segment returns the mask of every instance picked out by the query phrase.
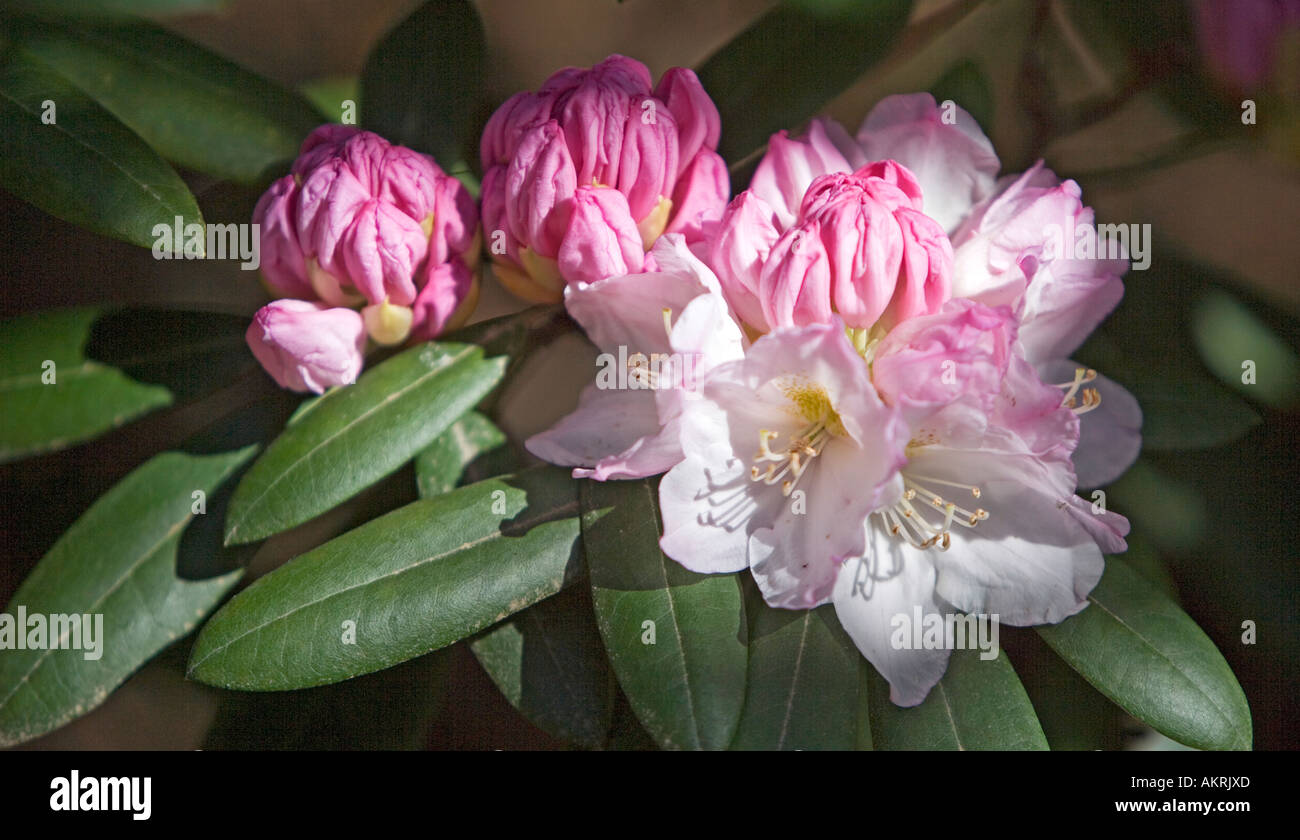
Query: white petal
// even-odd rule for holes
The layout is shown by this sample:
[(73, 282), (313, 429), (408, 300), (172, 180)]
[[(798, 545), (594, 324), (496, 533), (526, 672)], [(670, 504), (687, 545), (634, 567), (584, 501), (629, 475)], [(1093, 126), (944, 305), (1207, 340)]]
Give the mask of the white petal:
[(951, 612), (951, 608), (941, 607), (935, 598), (935, 570), (927, 553), (912, 549), (873, 523), (868, 529), (867, 550), (863, 556), (848, 559), (841, 565), (834, 588), (833, 598), (838, 619), (857, 647), (891, 686), (890, 699), (900, 707), (920, 704), (945, 672), (951, 651), (946, 648), (930, 650), (895, 646), (894, 641), (911, 640), (911, 635), (895, 637), (895, 628), (913, 625), (917, 607), (922, 616)]
[[(1105, 561), (1095, 539), (1079, 521), (1071, 507), (1071, 496), (1064, 497), (1014, 476), (1018, 463), (1029, 459), (1004, 456), (983, 459), (982, 474), (1000, 477), (979, 480), (980, 504), (990, 515), (973, 529), (954, 527), (949, 551), (935, 553), (938, 595), (964, 612), (996, 614), (1003, 623), (1017, 625), (1056, 623), (1084, 608), (1087, 596), (1101, 576)], [(970, 482), (980, 477), (963, 470)]]

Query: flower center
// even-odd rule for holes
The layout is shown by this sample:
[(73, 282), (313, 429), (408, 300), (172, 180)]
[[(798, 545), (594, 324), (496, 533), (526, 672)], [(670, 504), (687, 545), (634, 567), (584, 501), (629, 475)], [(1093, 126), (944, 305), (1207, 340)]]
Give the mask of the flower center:
[(802, 381), (784, 384), (782, 391), (791, 402), (794, 410), (806, 423), (799, 431), (789, 435), (786, 444), (774, 450), (771, 445), (783, 437), (782, 432), (763, 429), (759, 429), (759, 449), (753, 459), (750, 474), (751, 481), (760, 481), (768, 485), (775, 485), (779, 482), (784, 496), (790, 496), (814, 459), (820, 455), (832, 437), (845, 433), (825, 388)]
[[(952, 525), (972, 528), (989, 517), (989, 513), (980, 507), (970, 510), (944, 498), (926, 485), (940, 485), (968, 491), (976, 500), (982, 495), (979, 487), (940, 479), (912, 474), (905, 471), (903, 475), (905, 491), (894, 505), (875, 512), (882, 520), (888, 532), (920, 550), (926, 550), (937, 546), (941, 551), (949, 548)], [(936, 513), (934, 520), (926, 515), (932, 510)]]

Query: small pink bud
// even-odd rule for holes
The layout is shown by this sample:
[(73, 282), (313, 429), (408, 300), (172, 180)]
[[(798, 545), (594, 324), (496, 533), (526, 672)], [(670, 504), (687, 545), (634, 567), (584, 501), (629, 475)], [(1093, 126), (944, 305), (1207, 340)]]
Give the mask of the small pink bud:
[(265, 370), (283, 387), (294, 391), (322, 393), (329, 387), (354, 383), (361, 369), (366, 338), (362, 316), (351, 309), (333, 308), (307, 301), (287, 299), (272, 302), (257, 312), (246, 333), (247, 344)]

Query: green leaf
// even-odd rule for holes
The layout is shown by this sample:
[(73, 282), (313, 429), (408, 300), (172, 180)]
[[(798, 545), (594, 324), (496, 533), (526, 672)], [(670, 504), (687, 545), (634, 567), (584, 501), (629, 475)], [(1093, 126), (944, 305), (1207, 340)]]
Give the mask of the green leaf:
[[(1196, 345), (1208, 368), (1224, 382), (1241, 392), (1271, 405), (1284, 408), (1295, 404), (1300, 396), (1300, 361), (1295, 350), (1284, 341), (1245, 305), (1230, 294), (1213, 288), (1198, 301), (1193, 315), (1192, 328)], [(1246, 379), (1248, 360), (1250, 376)]]
[[(255, 451), (254, 447), (204, 458), (169, 452), (151, 458), (98, 499), (55, 544), (19, 588), (5, 612), (14, 617), (21, 605), (29, 618), (35, 615), (102, 615), (102, 630), (97, 637), (99, 658), (87, 659), (95, 651), (64, 647), (6, 651), (0, 658), (0, 747), (36, 738), (94, 709), (137, 668), (170, 643), (189, 632), (237, 580), (242, 571), (202, 581), (183, 581), (176, 576), (176, 551), (184, 528), (193, 516), (194, 492), (212, 493)], [(77, 642), (68, 629), (59, 635), (64, 645)]]
[(350, 100), (354, 106), (360, 101), (360, 81), (358, 76), (329, 76), (312, 80), (299, 86), (300, 91), (322, 115), (326, 116), (330, 121), (342, 123), (344, 118), (344, 103)]
[[(16, 46), (0, 57), (0, 186), (50, 214), (98, 233), (145, 247), (154, 247), (156, 224), (173, 228), (177, 216), (183, 225), (204, 222), (192, 194), (172, 168), (140, 138), (63, 77)], [(47, 113), (54, 118), (50, 125), (42, 121)]]
[(252, 542), (294, 527), (330, 509), (397, 470), (431, 442), (491, 390), (504, 372), (504, 359), (485, 359), (480, 347), (450, 343), (428, 343), (410, 349), (367, 371), (355, 384), (332, 391), (306, 411), (276, 439), (240, 482), (227, 515), (226, 543)]
[(476, 120), (484, 68), (484, 29), (473, 4), (467, 0), (429, 0), (385, 36), (368, 56), (361, 78), (362, 124), (393, 141), (431, 154), (448, 171), (462, 159), (477, 163), (478, 126)]
[(887, 53), (908, 20), (912, 6), (911, 0), (878, 0), (872, 3), (803, 1), (784, 3), (762, 17), (708, 59), (697, 71), (703, 86), (717, 104), (724, 128), (718, 152), (732, 165), (743, 160), (765, 145), (771, 134), (782, 129), (795, 130)]
[(416, 456), (416, 476), (420, 498), (428, 498), (451, 491), (457, 485), (469, 464), (481, 455), (506, 444), (506, 437), (490, 420), (476, 412), (469, 412), (460, 418)]
[(584, 540), (597, 621), (615, 673), (639, 720), (663, 748), (723, 749), (733, 740), (744, 702), (747, 653), (743, 642), (747, 627), (738, 575), (703, 575), (690, 572), (660, 552), (657, 480), (635, 481), (581, 482)]
[(43, 61), (118, 118), (165, 158), (191, 169), (240, 182), (254, 182), (278, 165), (293, 159), (304, 137), (323, 120), (305, 98), (233, 63), (199, 45), (144, 22), (103, 28), (42, 26), (23, 29), (16, 37), (25, 51)]
[(604, 747), (609, 733), (614, 699), (614, 682), (593, 614), (589, 589), (576, 585), (525, 610), (470, 641), (470, 650), (509, 702), (539, 728), (557, 737), (589, 748)]
[(1037, 628), (1040, 635), (1062, 658), (1112, 701), (1168, 737), (1188, 745), (1204, 749), (1250, 749), (1252, 741), (1252, 725), (1249, 707), (1236, 678), (1213, 643), (1173, 600), (1115, 556), (1109, 556), (1102, 579), (1090, 595), (1088, 608), (1057, 625)]
[[(0, 463), (42, 452), (60, 449), (92, 438), (149, 411), (170, 404), (173, 396), (164, 388), (142, 384), (131, 379), (117, 369), (86, 359), (83, 350), (99, 312), (90, 308), (37, 312), (0, 323)], [(53, 383), (46, 385), (47, 374), (53, 375)]]
[(7, 11), (45, 18), (72, 18), (109, 19), (147, 15), (155, 16), (217, 11), (226, 6), (229, 0), (7, 0)]
[(865, 697), (860, 697), (860, 669), (867, 667), (861, 654), (841, 628), (831, 604), (812, 610), (787, 610), (768, 607), (760, 601), (746, 603), (750, 618), (748, 674), (744, 708), (732, 748), (760, 750), (851, 750), (859, 747), (859, 715), (865, 708)]
[[(204, 627), (191, 654), (190, 676), (208, 684), (243, 690), (284, 690), (327, 684), (385, 668), (463, 639), (559, 591), (579, 573), (580, 553), (576, 490), (566, 470), (546, 468), (473, 484), (434, 498), (414, 502), (373, 520), (298, 557), (253, 583), (219, 611)], [(345, 643), (350, 628), (355, 631), (355, 644)]]
[(1047, 750), (1048, 744), (1027, 695), (1005, 653), (1000, 652), (995, 660), (982, 660), (979, 649), (953, 650), (946, 673), (920, 705), (912, 708), (900, 708), (890, 701), (888, 683), (877, 674), (872, 673), (870, 705), (872, 735), (875, 748), (882, 750)]
[(1161, 381), (1145, 380), (1132, 383), (1130, 389), (1139, 402), (1143, 413), (1143, 447), (1150, 450), (1207, 448), (1233, 442), (1261, 422), (1259, 415), (1241, 399), (1221, 386), (1209, 381)]

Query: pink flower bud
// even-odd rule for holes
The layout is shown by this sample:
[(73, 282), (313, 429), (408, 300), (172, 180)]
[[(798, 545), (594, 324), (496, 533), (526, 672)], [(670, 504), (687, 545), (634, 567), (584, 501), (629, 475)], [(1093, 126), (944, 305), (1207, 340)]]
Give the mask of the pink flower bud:
[(354, 383), (361, 369), (366, 335), (361, 315), (348, 308), (329, 308), (322, 304), (306, 301), (287, 299), (272, 302), (258, 311), (246, 334), (246, 341), (263, 368), (283, 387), (294, 391), (322, 393), (329, 387)]
[[(867, 329), (883, 319), (885, 327), (902, 320), (935, 311), (950, 297), (953, 257), (944, 229), (918, 209), (922, 203), (919, 185), (907, 169), (891, 161), (871, 164), (853, 173), (833, 173), (814, 178), (804, 195), (793, 225), (781, 233), (764, 262), (757, 293), (764, 323), (747, 322), (758, 329), (825, 323), (837, 312), (850, 328)], [(715, 246), (715, 255), (734, 256), (736, 242), (761, 242), (770, 234), (763, 219), (737, 213), (725, 221)], [(748, 307), (739, 288), (752, 281), (752, 266), (737, 278), (721, 278), (738, 311)], [(735, 230), (736, 225), (757, 226), (751, 234)]]
[[(459, 272), (477, 270), (480, 241), (476, 203), (462, 184), (442, 171), (431, 157), (391, 143), (375, 134), (347, 126), (327, 125), (314, 130), (304, 142), (290, 175), (275, 182), (259, 202), (253, 219), (260, 224), (266, 282), (275, 293), (317, 301), (336, 307), (368, 307), (367, 325), (376, 341), (389, 344), (402, 340), (405, 316), (398, 310), (412, 308), (438, 265), (456, 263)], [(447, 312), (425, 321), (413, 315), (412, 335), (434, 336), (466, 299), (444, 300), (447, 289), (468, 295), (474, 283), (445, 284), (439, 299)]]
[[(589, 69), (567, 68), (551, 76), (537, 92), (517, 94), (500, 107), (487, 123), (480, 148), (485, 171), (482, 199), (489, 237), (505, 237), (492, 251), (498, 277), (512, 291), (531, 300), (560, 301), (564, 282), (604, 279), (593, 273), (614, 266), (643, 266), (645, 253), (664, 232), (680, 232), (692, 243), (702, 240), (702, 225), (721, 216), (728, 190), (726, 169), (715, 153), (720, 126), (717, 111), (693, 72), (679, 68), (667, 72), (656, 89), (644, 64), (617, 54)], [(579, 188), (611, 189), (622, 195), (623, 212), (610, 197), (576, 198)], [(559, 255), (588, 253), (600, 243), (612, 250), (580, 264)], [(629, 229), (638, 234), (640, 256), (623, 251)], [(603, 219), (610, 227), (601, 233), (590, 227)], [(582, 202), (583, 219), (571, 218)], [(571, 234), (583, 237), (581, 242), (568, 243)]]

